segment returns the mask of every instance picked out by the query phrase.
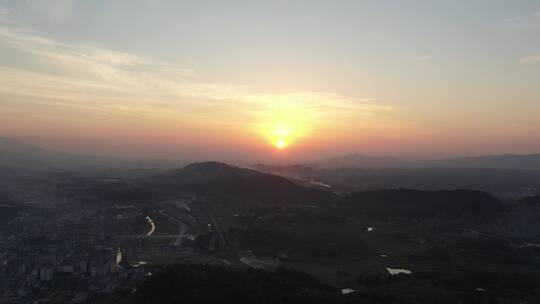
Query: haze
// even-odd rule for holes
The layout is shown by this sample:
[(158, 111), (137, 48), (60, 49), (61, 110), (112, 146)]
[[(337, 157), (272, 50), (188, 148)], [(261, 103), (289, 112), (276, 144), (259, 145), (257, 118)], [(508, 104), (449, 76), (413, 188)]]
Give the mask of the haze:
[(56, 150), (112, 156), (186, 158), (266, 159), (291, 161), (356, 152), (391, 156), (428, 157), (506, 153), (532, 153), (540, 151), (540, 89), (540, 3), (536, 1), (297, 1), (231, 1), (226, 4), (195, 1), (0, 1), (0, 134)]

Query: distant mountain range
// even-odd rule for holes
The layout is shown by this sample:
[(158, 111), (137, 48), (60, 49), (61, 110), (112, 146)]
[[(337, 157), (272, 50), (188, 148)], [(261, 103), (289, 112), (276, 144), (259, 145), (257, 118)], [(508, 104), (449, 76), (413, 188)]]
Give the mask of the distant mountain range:
[[(446, 190), (426, 191), (403, 189), (392, 189), (372, 191), (358, 191), (343, 195), (338, 195), (332, 192), (303, 186), (281, 177), (217, 162), (204, 162), (191, 164), (183, 168), (149, 178), (145, 187), (159, 193), (186, 193), (195, 194), (201, 197), (214, 198), (222, 205), (220, 212), (234, 212), (247, 209), (253, 211), (271, 209), (275, 211), (293, 206), (312, 206), (324, 211), (328, 216), (337, 215), (345, 217), (357, 217), (382, 220), (389, 219), (399, 219), (407, 221), (428, 220), (459, 222), (466, 228), (477, 228), (504, 236), (537, 236), (540, 229), (540, 197), (532, 197), (513, 203), (505, 203), (487, 192), (468, 190)], [(310, 170), (299, 166), (294, 166), (297, 171)]]
[(350, 168), (368, 168), (385, 167), (394, 166), (398, 167), (419, 165), (422, 161), (412, 160), (407, 160), (398, 158), (386, 157), (377, 157), (360, 154), (349, 154), (351, 155), (338, 156), (320, 160), (312, 163), (306, 164), (309, 167), (320, 169)]
[(137, 168), (171, 166), (171, 161), (142, 160), (124, 159), (74, 154), (49, 150), (30, 145), (16, 139), (0, 137), (0, 168), (13, 168), (35, 170), (90, 170), (114, 168)]
[(444, 189), (448, 190), (465, 189), (489, 192), (504, 201), (515, 201), (525, 197), (540, 194), (540, 170), (530, 169), (506, 169), (440, 166), (410, 166), (353, 167), (317, 169), (303, 165), (283, 166), (268, 166), (259, 164), (252, 167), (259, 171), (282, 176), (302, 185), (313, 187), (324, 188), (341, 193), (393, 189), (440, 190)]
[[(301, 183), (273, 174), (288, 175), (297, 175), (305, 181), (326, 176), (332, 181), (368, 182), (385, 170), (367, 170), (368, 174), (363, 178), (366, 170), (348, 169), (317, 169), (301, 165), (284, 167), (257, 165), (252, 167), (258, 171), (217, 162), (202, 162), (188, 165), (182, 168), (151, 176), (146, 176), (129, 187), (116, 189), (112, 194), (101, 188), (95, 190), (97, 194), (110, 195), (112, 201), (118, 201), (125, 196), (128, 201), (134, 201), (133, 196), (149, 201), (185, 194), (192, 194), (220, 202), (224, 212), (249, 209), (255, 211), (269, 208), (275, 210), (292, 206), (302, 206), (309, 209), (311, 205), (323, 209), (327, 213), (377, 218), (430, 219), (471, 219), (470, 223), (490, 222), (482, 225), (487, 229), (501, 235), (518, 236), (536, 236), (540, 230), (540, 205), (538, 197), (532, 197), (515, 203), (505, 204), (487, 192), (466, 190), (452, 190), (426, 191), (382, 188), (376, 191), (352, 191), (338, 195), (333, 188), (307, 187)], [(15, 167), (41, 169), (74, 168), (88, 168), (94, 166), (117, 166), (119, 160), (75, 155), (37, 148), (12, 139), (0, 138), (0, 167)], [(431, 164), (471, 167), (514, 167), (532, 169), (538, 168), (538, 155), (502, 155), (430, 161)], [(333, 161), (334, 165), (368, 164), (369, 156), (348, 156), (340, 163)], [(372, 164), (396, 166), (403, 163), (391, 158), (376, 158)], [(506, 173), (512, 172), (498, 169), (490, 171), (497, 178), (507, 182)], [(403, 181), (413, 176), (407, 171), (397, 171), (393, 173)], [(419, 169), (433, 180), (434, 175), (432, 170)], [(521, 175), (526, 170), (516, 170), (515, 174)], [(475, 172), (470, 169), (465, 171), (468, 176)], [(0, 197), (5, 204), (9, 199)], [(416, 172), (415, 178), (422, 180)]]
[[(203, 196), (219, 198), (226, 210), (269, 208), (276, 210), (293, 205), (308, 206), (313, 205), (323, 209), (329, 215), (340, 214), (346, 217), (362, 217), (382, 220), (386, 219), (454, 221), (459, 220), (467, 228), (476, 227), (481, 230), (499, 235), (516, 237), (540, 235), (540, 196), (534, 196), (512, 203), (505, 203), (487, 192), (468, 190), (446, 190), (426, 191), (403, 189), (394, 189), (371, 191), (358, 191), (343, 195), (337, 195), (331, 192), (303, 186), (278, 176), (216, 162), (193, 163), (185, 167), (150, 179), (153, 190), (162, 189), (174, 190)], [(296, 166), (292, 168), (301, 171), (310, 170), (301, 166)]]
[(49, 169), (74, 168), (80, 168), (86, 164), (86, 165), (90, 166), (94, 164), (106, 162), (104, 158), (82, 156), (43, 149), (25, 143), (11, 138), (0, 137), (0, 166), (3, 167), (36, 169), (34, 170)]
[(504, 154), (502, 155), (489, 155), (473, 157), (465, 157), (445, 159), (434, 161), (434, 164), (443, 167), (479, 168), (509, 169), (534, 170), (540, 170), (540, 154)]
[(515, 154), (490, 155), (470, 157), (447, 158), (432, 160), (393, 158), (391, 157), (376, 157), (359, 154), (341, 156), (325, 159), (308, 164), (310, 167), (322, 169), (347, 168), (370, 168), (393, 167), (404, 167), (408, 168), (415, 167), (468, 168), (514, 169), (533, 170), (540, 170), (540, 154), (525, 154), (521, 155)]
[[(286, 170), (290, 173), (295, 172), (306, 174), (308, 170), (317, 169), (358, 168), (387, 168), (391, 167), (414, 168), (438, 167), (443, 168), (482, 168), (505, 169), (540, 170), (540, 154), (530, 154), (522, 155), (512, 154), (451, 158), (432, 160), (410, 159), (387, 157), (377, 157), (360, 154), (350, 154), (321, 160), (303, 165), (288, 166)], [(140, 166), (145, 167), (149, 166), (170, 167), (179, 162), (168, 160), (145, 160), (123, 159), (66, 153), (40, 148), (12, 138), (0, 137), (0, 167), (9, 167), (43, 169), (86, 169), (96, 167), (133, 167)], [(255, 169), (266, 172), (274, 172), (283, 168), (261, 165), (255, 165)]]

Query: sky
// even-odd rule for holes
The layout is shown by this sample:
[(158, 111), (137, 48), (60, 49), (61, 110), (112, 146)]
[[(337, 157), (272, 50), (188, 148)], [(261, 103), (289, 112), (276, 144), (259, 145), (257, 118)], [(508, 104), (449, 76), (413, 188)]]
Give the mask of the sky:
[(229, 1), (55, 0), (0, 0), (0, 136), (13, 137), (56, 150), (99, 155), (183, 159), (227, 159), (289, 162), (351, 153), (422, 158), (505, 153), (540, 153), (540, 1), (436, 1), (317, 1)]

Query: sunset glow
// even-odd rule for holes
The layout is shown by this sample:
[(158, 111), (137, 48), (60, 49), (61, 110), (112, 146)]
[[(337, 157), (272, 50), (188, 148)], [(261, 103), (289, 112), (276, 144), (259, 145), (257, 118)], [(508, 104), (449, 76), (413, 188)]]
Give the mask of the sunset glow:
[(292, 130), (289, 126), (285, 125), (281, 124), (283, 125), (277, 125), (272, 132), (271, 137), (274, 144), (278, 149), (283, 149), (287, 147), (290, 143), (290, 139), (292, 134)]
[[(140, 6), (96, 0), (86, 9), (81, 6), (44, 5), (32, 6), (26, 1), (14, 1), (0, 6), (0, 135), (22, 139), (51, 148), (76, 152), (153, 157), (207, 158), (242, 153), (255, 159), (273, 155), (276, 149), (289, 151), (279, 155), (299, 158), (358, 152), (370, 154), (421, 156), (437, 156), (492, 153), (526, 153), (540, 150), (540, 141), (529, 134), (540, 134), (537, 80), (540, 60), (537, 53), (540, 49), (536, 31), (538, 16), (530, 10), (498, 8), (499, 13), (457, 24), (445, 5), (394, 4), (398, 9), (388, 11), (376, 2), (351, 2), (346, 6), (302, 4), (275, 5), (270, 1), (231, 10), (216, 8), (216, 15), (211, 19), (193, 4), (150, 2)], [(473, 33), (485, 29), (497, 32), (481, 35), (486, 39), (495, 36), (497, 40), (480, 42), (460, 33), (466, 27)], [(430, 15), (432, 26), (410, 23), (420, 11)], [(383, 44), (378, 37), (394, 37), (391, 44)], [(462, 44), (476, 51), (463, 56)], [(216, 30), (222, 28), (231, 29), (226, 35)], [(335, 27), (321, 26), (326, 20)], [(504, 53), (497, 47), (498, 43), (505, 46)]]
[[(227, 302), (289, 304), (346, 303), (539, 303), (540, 262), (534, 258), (540, 239), (540, 0), (299, 0), (233, 1), (137, 0), (0, 0), (0, 303), (196, 303)], [(116, 267), (109, 267), (116, 253)]]
[(287, 147), (287, 143), (286, 143), (285, 139), (279, 139), (276, 143), (276, 147), (279, 149), (283, 149)]

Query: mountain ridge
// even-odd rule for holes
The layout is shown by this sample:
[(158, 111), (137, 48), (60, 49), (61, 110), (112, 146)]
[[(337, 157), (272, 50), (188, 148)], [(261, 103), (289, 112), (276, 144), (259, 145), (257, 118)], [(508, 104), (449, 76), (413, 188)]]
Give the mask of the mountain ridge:
[(0, 167), (30, 170), (64, 170), (89, 171), (110, 168), (161, 167), (166, 167), (170, 166), (171, 161), (153, 160), (121, 159), (110, 157), (71, 153), (51, 150), (32, 145), (20, 140), (13, 138), (0, 136)]
[(431, 159), (412, 159), (389, 157), (372, 156), (361, 154), (352, 154), (333, 157), (306, 164), (306, 166), (318, 169), (355, 168), (371, 168), (402, 167), (406, 168), (417, 167), (464, 168), (503, 169), (540, 170), (540, 153), (518, 154), (507, 153), (503, 154), (472, 156), (466, 156), (449, 158)]
[(344, 200), (346, 206), (363, 214), (381, 218), (401, 217), (408, 218), (455, 218), (467, 215), (475, 218), (488, 217), (505, 210), (506, 208), (505, 204), (491, 194), (482, 191), (464, 190), (446, 190), (428, 191), (405, 189), (392, 189), (390, 190), (385, 190), (354, 192), (345, 196)]
[(280, 176), (260, 172), (250, 169), (242, 168), (219, 162), (201, 162), (191, 164), (179, 169), (153, 177), (149, 183), (162, 188), (173, 190), (191, 192), (199, 195), (232, 198), (244, 201), (253, 201), (276, 206), (301, 203), (328, 203), (337, 198), (333, 193), (301, 186)]

